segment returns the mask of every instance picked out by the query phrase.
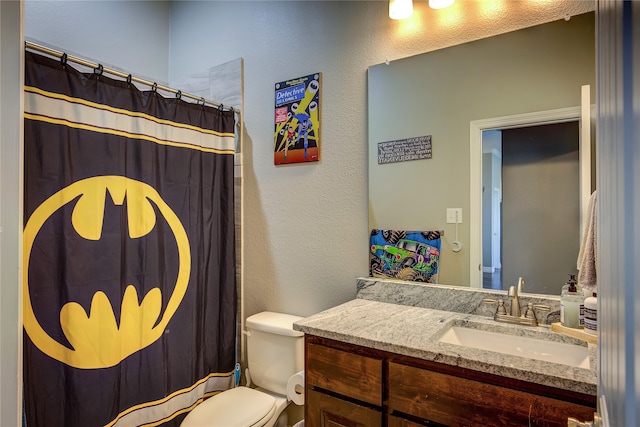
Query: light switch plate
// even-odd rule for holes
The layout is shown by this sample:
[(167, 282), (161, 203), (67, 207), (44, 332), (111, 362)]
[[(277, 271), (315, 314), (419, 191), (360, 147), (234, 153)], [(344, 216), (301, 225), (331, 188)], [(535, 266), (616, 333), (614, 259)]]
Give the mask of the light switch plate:
[(460, 208), (447, 208), (446, 214), (447, 216), (447, 223), (462, 223), (462, 209)]

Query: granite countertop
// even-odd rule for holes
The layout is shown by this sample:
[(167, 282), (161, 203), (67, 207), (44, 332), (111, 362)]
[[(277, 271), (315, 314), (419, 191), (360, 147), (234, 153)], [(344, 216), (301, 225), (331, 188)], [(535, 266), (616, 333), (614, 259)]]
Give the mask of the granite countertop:
[[(355, 299), (293, 323), (294, 329), (309, 334), (385, 351), (501, 376), (573, 391), (596, 396), (597, 388), (597, 346), (551, 331), (548, 325), (531, 327), (498, 323), (490, 317), (361, 299)], [(548, 340), (588, 346), (590, 367), (584, 368), (537, 360), (441, 342), (437, 341), (451, 325), (466, 326), (513, 335), (536, 337), (543, 335)]]

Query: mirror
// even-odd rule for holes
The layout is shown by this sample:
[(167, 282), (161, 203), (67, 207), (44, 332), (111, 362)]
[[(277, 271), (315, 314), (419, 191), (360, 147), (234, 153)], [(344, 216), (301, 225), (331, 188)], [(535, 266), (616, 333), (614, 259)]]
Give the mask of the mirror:
[[(582, 85), (590, 85), (590, 97), (595, 100), (595, 15), (591, 12), (561, 20), (369, 67), (368, 73), (369, 187), (369, 228), (374, 229), (417, 230), (444, 230), (439, 270), (439, 284), (481, 287), (482, 263), (476, 253), (481, 253), (481, 204), (474, 201), (481, 200), (481, 172), (473, 163), (472, 150), (482, 153), (481, 142), (476, 148), (471, 145), (471, 123), (490, 123), (492, 119), (571, 111), (579, 118)], [(427, 159), (378, 164), (378, 143), (406, 139), (422, 136), (431, 136), (432, 157)], [(576, 273), (577, 251), (569, 256), (573, 263), (561, 266), (554, 279), (529, 279), (523, 274), (527, 283), (526, 292), (558, 294), (569, 273)], [(457, 225), (446, 223), (446, 208), (462, 208), (461, 223)], [(502, 287), (514, 284), (517, 278), (503, 277)], [(451, 245), (455, 239), (461, 242), (462, 250), (454, 252)], [(524, 271), (524, 266), (512, 266), (514, 271)], [(559, 244), (549, 235), (548, 245)], [(512, 226), (503, 222), (503, 229)], [(547, 266), (533, 266), (542, 269)], [(480, 130), (496, 129), (489, 127)]]

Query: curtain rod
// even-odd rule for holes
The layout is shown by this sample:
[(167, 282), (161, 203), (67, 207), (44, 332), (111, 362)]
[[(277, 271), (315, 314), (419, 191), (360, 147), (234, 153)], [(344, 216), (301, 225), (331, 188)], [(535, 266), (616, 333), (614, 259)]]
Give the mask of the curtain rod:
[(93, 63), (83, 59), (71, 56), (66, 54), (31, 42), (25, 41), (25, 48), (41, 52), (62, 59), (63, 57), (67, 61), (73, 62), (96, 70), (100, 70), (101, 73), (106, 73), (145, 85), (167, 92), (175, 94), (179, 98), (184, 97), (189, 98), (203, 104), (210, 104), (218, 108), (225, 109), (241, 115), (241, 112), (232, 106), (226, 107), (222, 104), (175, 89), (143, 79), (112, 69), (103, 67), (102, 64)]

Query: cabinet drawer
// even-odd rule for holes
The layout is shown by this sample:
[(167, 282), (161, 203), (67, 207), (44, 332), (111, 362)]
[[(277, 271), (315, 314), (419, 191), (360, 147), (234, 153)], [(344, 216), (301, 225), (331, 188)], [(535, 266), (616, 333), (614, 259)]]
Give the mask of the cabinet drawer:
[(307, 342), (306, 353), (305, 379), (307, 388), (317, 387), (355, 399), (378, 406), (382, 406), (382, 360)]
[(310, 390), (307, 399), (307, 412), (305, 415), (305, 425), (308, 427), (382, 427), (382, 412), (339, 399), (314, 390)]
[(504, 387), (396, 363), (389, 362), (389, 409), (392, 413), (396, 411), (451, 426), (479, 425), (486, 426), (523, 426), (530, 425), (557, 426), (567, 426), (567, 417), (574, 417), (578, 419), (593, 419), (594, 408), (566, 402)]
[(399, 418), (400, 417), (389, 416), (387, 426), (390, 427), (422, 427), (425, 425), (423, 424), (418, 424), (414, 422), (409, 421), (405, 419)]

